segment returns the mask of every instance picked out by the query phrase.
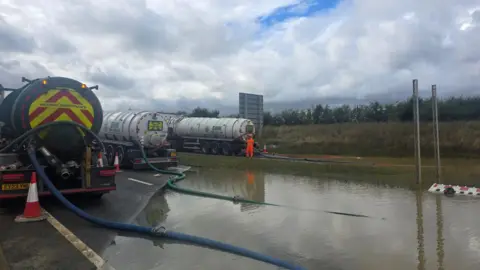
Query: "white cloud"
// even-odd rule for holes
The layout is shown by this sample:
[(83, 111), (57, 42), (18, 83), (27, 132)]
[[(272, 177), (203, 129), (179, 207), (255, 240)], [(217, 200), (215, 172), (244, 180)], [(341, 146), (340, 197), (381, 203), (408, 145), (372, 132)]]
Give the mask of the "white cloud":
[(307, 100), (313, 103), (321, 102), (328, 98), (373, 98), (410, 95), (411, 78), (419, 78), (422, 90), (436, 82), (440, 93), (478, 93), (480, 69), (480, 13), (478, 0), (434, 1), (353, 0), (343, 2), (334, 9), (314, 17), (292, 19), (268, 28), (263, 27), (256, 22), (257, 17), (271, 13), (274, 9), (296, 2), (287, 0), (234, 0), (230, 1), (212, 0), (197, 1), (175, 0), (165, 1), (111, 0), (0, 0), (0, 83), (6, 86), (18, 85), (21, 76), (61, 75), (71, 77), (90, 84), (100, 84), (99, 96), (107, 110), (123, 105), (146, 107), (165, 106), (179, 110), (196, 104), (218, 106), (223, 105), (236, 106), (239, 91), (265, 94), (265, 102)]

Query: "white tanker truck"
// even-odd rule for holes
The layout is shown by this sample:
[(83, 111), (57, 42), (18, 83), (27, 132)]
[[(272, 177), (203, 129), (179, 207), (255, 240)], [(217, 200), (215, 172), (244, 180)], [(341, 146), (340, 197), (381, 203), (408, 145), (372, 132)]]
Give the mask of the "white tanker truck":
[(166, 139), (167, 135), (166, 121), (158, 113), (145, 111), (125, 111), (123, 112), (104, 112), (102, 128), (99, 133), (99, 136), (106, 147), (108, 164), (113, 164), (115, 155), (118, 155), (119, 163), (121, 167), (130, 167), (136, 169), (148, 168), (143, 159), (138, 143), (142, 145), (150, 162), (156, 166), (162, 168), (177, 167), (176, 149), (169, 149)]
[(247, 136), (248, 134), (255, 135), (255, 126), (251, 120), (240, 118), (213, 118), (191, 117), (179, 117), (176, 121), (172, 121), (172, 125), (169, 129), (167, 139), (173, 149), (180, 151), (191, 151), (200, 150), (203, 154), (226, 155), (238, 155), (245, 149)]
[(148, 111), (128, 111), (124, 112), (105, 112), (102, 127), (99, 135), (107, 149), (108, 162), (113, 164), (115, 153), (118, 153), (119, 161), (122, 166), (129, 166), (138, 167), (145, 166), (139, 149), (135, 142), (140, 141), (150, 161), (156, 165), (176, 166), (176, 151), (194, 151), (198, 150), (205, 154), (238, 155), (245, 149), (247, 136), (255, 133), (255, 126), (251, 120), (240, 118), (210, 118), (192, 117)]

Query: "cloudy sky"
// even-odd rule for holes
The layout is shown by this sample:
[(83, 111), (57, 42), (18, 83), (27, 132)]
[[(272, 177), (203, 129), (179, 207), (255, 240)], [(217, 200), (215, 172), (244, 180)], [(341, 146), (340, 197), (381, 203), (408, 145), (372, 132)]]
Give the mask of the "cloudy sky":
[(263, 94), (266, 103), (291, 104), (298, 106), (322, 103), (354, 102), (358, 100), (390, 100), (405, 97), (411, 93), (411, 80), (418, 77), (422, 92), (427, 96), (429, 85), (436, 83), (442, 95), (480, 93), (480, 0), (345, 0), (305, 0), (301, 1), (279, 0), (62, 0), (0, 0), (0, 83), (7, 87), (19, 86), (21, 76), (34, 77), (52, 75), (71, 77), (91, 85), (98, 84), (102, 88), (97, 92), (106, 109), (131, 107), (173, 110), (191, 109), (197, 105), (220, 109), (231, 108), (235, 110), (238, 105), (238, 91)]

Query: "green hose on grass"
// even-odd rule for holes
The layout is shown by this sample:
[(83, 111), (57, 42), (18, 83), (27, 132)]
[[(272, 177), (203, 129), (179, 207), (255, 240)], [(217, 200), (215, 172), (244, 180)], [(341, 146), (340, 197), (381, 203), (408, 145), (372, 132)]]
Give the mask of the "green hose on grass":
[[(185, 179), (186, 175), (182, 173), (159, 169), (149, 162), (148, 158), (140, 142), (136, 142), (139, 148), (143, 159), (148, 166), (155, 171), (163, 174), (172, 175), (167, 182), (166, 187), (177, 192), (191, 195), (196, 196), (216, 199), (234, 202), (235, 203), (244, 203), (260, 205), (273, 206), (282, 207), (299, 210), (310, 210), (308, 209), (302, 209), (290, 206), (257, 201), (251, 200), (246, 199), (239, 196), (228, 196), (194, 190), (177, 186), (176, 183)], [(342, 215), (346, 216), (368, 218), (373, 218), (373, 217), (361, 214), (357, 214), (342, 212), (335, 211), (319, 210), (322, 212), (331, 214)], [(320, 211), (312, 209), (309, 211)]]

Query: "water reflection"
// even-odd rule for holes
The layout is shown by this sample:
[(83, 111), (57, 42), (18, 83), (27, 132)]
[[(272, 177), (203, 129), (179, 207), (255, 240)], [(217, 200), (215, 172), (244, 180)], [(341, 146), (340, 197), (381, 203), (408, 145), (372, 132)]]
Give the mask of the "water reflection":
[(416, 191), (416, 199), (417, 215), (416, 219), (417, 225), (417, 238), (418, 244), (417, 248), (418, 254), (417, 258), (418, 262), (417, 267), (418, 270), (425, 270), (425, 260), (424, 241), (424, 237), (423, 204), (423, 191), (420, 189)]
[[(403, 270), (411, 269), (430, 270), (477, 270), (480, 263), (480, 221), (474, 214), (480, 205), (480, 200), (456, 197), (452, 198), (398, 188), (394, 189), (371, 184), (232, 170), (207, 170), (189, 174), (186, 180), (179, 183), (187, 188), (230, 196), (237, 195), (253, 200), (283, 204), (304, 209), (308, 208), (325, 209), (387, 217), (386, 220), (356, 218), (265, 206), (253, 209), (248, 205), (235, 205), (230, 202), (175, 193), (157, 194), (137, 219), (138, 223), (147, 226), (163, 225), (171, 230), (188, 233), (226, 242), (290, 261), (295, 261), (309, 269), (382, 270)], [(263, 270), (276, 269), (267, 265), (239, 257), (177, 243), (173, 244), (159, 240), (145, 239), (133, 239), (129, 237), (117, 237), (117, 245), (106, 253), (106, 257), (116, 269), (159, 269), (180, 270), (187, 269), (234, 270), (248, 269)]]
[(155, 227), (159, 226), (167, 219), (170, 209), (167, 201), (165, 197), (163, 192), (158, 192), (151, 198), (149, 202), (145, 208), (135, 219), (136, 223), (140, 225), (150, 227)]
[[(242, 197), (246, 199), (261, 202), (265, 202), (265, 173), (248, 171), (236, 171), (225, 174), (218, 170), (208, 170), (204, 171), (197, 171), (189, 173), (188, 176), (197, 180), (181, 182), (178, 184), (195, 190), (212, 192), (225, 195), (238, 196)], [(260, 207), (259, 205), (243, 203), (240, 203), (240, 211), (249, 211)]]

